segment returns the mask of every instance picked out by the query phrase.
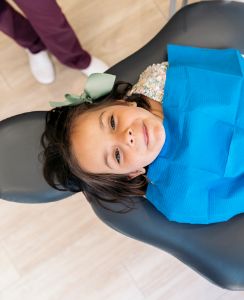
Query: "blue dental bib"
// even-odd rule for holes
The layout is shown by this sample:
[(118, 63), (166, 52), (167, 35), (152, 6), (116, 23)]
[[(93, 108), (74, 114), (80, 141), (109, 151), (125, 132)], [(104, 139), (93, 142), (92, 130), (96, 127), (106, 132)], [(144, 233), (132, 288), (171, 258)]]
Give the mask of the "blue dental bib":
[(159, 155), (153, 163), (149, 166), (147, 175), (150, 181), (146, 193), (147, 199), (171, 221), (198, 224), (205, 224), (225, 221), (238, 214), (244, 212), (244, 88), (243, 79), (244, 61), (239, 51), (234, 49), (221, 50), (190, 47), (186, 46), (168, 45), (168, 57), (169, 67), (167, 71), (163, 103), (164, 118), (163, 123), (166, 133), (166, 141)]

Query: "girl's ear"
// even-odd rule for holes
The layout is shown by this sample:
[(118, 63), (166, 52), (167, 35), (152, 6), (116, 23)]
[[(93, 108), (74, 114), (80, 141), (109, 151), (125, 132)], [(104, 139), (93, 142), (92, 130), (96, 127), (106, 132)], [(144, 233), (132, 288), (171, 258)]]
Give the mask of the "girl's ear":
[(130, 106), (137, 107), (137, 103), (133, 101), (134, 102), (128, 102), (129, 107)]
[(143, 174), (145, 174), (146, 171), (145, 168), (142, 168), (142, 169), (134, 171), (129, 173), (128, 176), (130, 179), (134, 179), (134, 178)]
[(122, 102), (124, 104), (125, 104), (129, 106), (137, 107), (137, 103), (135, 101), (131, 102), (124, 100), (120, 99), (122, 100), (117, 100), (115, 101)]

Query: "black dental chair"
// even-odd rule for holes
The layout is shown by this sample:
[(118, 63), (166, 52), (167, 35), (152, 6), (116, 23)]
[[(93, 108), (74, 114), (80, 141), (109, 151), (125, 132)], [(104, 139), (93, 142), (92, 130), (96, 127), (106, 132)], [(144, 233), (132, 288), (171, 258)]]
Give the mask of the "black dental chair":
[[(239, 215), (227, 222), (210, 225), (192, 225), (170, 222), (149, 203), (142, 198), (137, 204), (135, 209), (126, 214), (114, 213), (101, 207), (94, 202), (91, 206), (97, 216), (109, 226), (125, 235), (152, 245), (168, 252), (212, 282), (221, 287), (232, 290), (244, 290), (244, 215)], [(166, 45), (170, 43), (212, 48), (237, 48), (244, 54), (244, 3), (220, 1), (212, 1), (208, 2), (201, 2), (186, 6), (176, 13), (155, 37), (146, 45), (138, 51), (114, 66), (106, 72), (116, 75), (118, 80), (124, 80), (133, 83), (138, 79), (138, 75), (149, 65), (167, 60)], [(8, 118), (0, 122), (0, 198), (5, 200), (26, 203), (42, 203), (59, 200), (68, 197), (70, 193), (57, 191), (48, 186), (42, 175), (42, 166), (38, 159), (38, 155), (41, 150), (40, 137), (44, 127), (45, 112), (31, 112)], [(119, 209), (117, 204), (105, 204), (111, 209)]]

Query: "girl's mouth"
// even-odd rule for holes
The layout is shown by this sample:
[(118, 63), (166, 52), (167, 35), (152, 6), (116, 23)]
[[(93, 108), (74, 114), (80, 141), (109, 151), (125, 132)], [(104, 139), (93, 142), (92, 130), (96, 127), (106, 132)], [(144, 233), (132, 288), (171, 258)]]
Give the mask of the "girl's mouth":
[(149, 139), (147, 127), (146, 128), (145, 124), (143, 124), (143, 130), (144, 140), (147, 147), (149, 143)]

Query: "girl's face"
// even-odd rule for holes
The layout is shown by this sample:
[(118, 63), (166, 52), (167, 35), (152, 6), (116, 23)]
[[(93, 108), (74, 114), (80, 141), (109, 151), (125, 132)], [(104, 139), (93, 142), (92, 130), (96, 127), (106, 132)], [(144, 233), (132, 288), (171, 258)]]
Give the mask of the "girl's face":
[(86, 112), (78, 117), (74, 124), (71, 136), (72, 149), (81, 168), (85, 171), (94, 173), (128, 174), (132, 178), (145, 172), (144, 167), (150, 164), (158, 155), (165, 141), (165, 133), (161, 119), (145, 109), (138, 107), (135, 102), (131, 103), (122, 101), (120, 105), (113, 105)]

